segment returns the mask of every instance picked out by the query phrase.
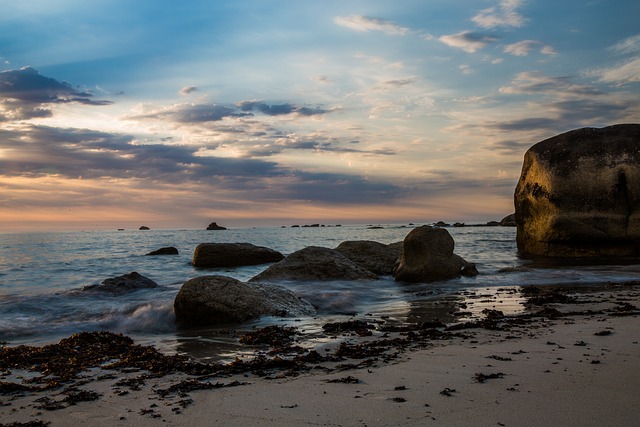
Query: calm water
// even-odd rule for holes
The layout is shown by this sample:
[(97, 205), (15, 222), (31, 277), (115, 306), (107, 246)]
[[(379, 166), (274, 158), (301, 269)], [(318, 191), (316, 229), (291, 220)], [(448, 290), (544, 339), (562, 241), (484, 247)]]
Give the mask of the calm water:
[[(384, 225), (382, 229), (369, 229), (363, 226), (352, 226), (311, 228), (255, 228), (219, 231), (192, 230), (110, 231), (63, 233), (13, 234), (0, 235), (0, 340), (15, 344), (40, 344), (53, 342), (78, 331), (109, 330), (126, 334), (145, 344), (154, 344), (163, 351), (187, 353), (200, 358), (230, 357), (238, 349), (228, 328), (241, 330), (270, 323), (292, 324), (312, 335), (327, 321), (344, 320), (354, 314), (360, 317), (383, 317), (391, 322), (407, 322), (437, 318), (447, 320), (462, 302), (468, 303), (467, 316), (473, 317), (483, 308), (504, 300), (512, 302), (501, 308), (515, 312), (521, 309), (515, 287), (533, 284), (587, 284), (608, 281), (640, 280), (640, 266), (589, 266), (531, 270), (522, 272), (499, 272), (504, 268), (526, 265), (526, 261), (516, 258), (515, 228), (501, 227), (448, 228), (456, 243), (456, 253), (477, 264), (480, 276), (422, 285), (402, 285), (389, 277), (370, 282), (341, 282), (281, 283), (319, 308), (318, 317), (303, 319), (262, 319), (251, 323), (220, 328), (193, 330), (178, 330), (174, 323), (173, 300), (180, 287), (186, 280), (200, 275), (217, 274), (248, 280), (268, 266), (257, 266), (227, 269), (196, 269), (190, 263), (195, 247), (202, 242), (246, 242), (269, 247), (287, 254), (311, 245), (334, 248), (345, 240), (373, 240), (385, 243), (401, 241), (413, 226)], [(159, 283), (159, 288), (138, 290), (124, 295), (111, 295), (78, 291), (84, 286), (101, 283), (105, 279), (125, 274), (135, 271)], [(166, 246), (175, 246), (181, 253), (177, 256), (144, 256), (148, 252)]]

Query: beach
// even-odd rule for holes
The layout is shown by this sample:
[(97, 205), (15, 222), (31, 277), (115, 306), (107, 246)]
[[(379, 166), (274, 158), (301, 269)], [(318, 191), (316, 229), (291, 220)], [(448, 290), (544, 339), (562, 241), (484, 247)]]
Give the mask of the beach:
[[(556, 425), (570, 426), (635, 425), (640, 414), (636, 399), (640, 390), (640, 286), (635, 282), (575, 288), (531, 287), (521, 289), (527, 308), (519, 315), (503, 315), (499, 301), (484, 311), (485, 319), (442, 325), (419, 325), (385, 330), (383, 321), (366, 323), (372, 334), (350, 327), (337, 330), (335, 343), (312, 351), (297, 350), (299, 364), (283, 363), (291, 359), (296, 342), (270, 350), (267, 345), (255, 349), (262, 364), (246, 364), (225, 373), (198, 375), (168, 370), (157, 376), (137, 367), (123, 364), (117, 369), (88, 368), (68, 382), (50, 390), (5, 392), (0, 399), (0, 415), (3, 425), (42, 425), (151, 426), (160, 425), (291, 426), (306, 425), (353, 426), (437, 425), (444, 426), (523, 426)], [(1, 383), (26, 383), (27, 371), (5, 369)]]

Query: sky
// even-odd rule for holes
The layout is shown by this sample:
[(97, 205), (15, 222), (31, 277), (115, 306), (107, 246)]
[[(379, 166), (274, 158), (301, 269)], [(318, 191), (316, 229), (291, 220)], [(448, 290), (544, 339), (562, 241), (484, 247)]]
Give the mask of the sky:
[(481, 222), (500, 219), (513, 212), (513, 194), (526, 150), (537, 142), (572, 129), (640, 122), (640, 3), (636, 0), (337, 0), (312, 1), (254, 0), (214, 1), (109, 0), (0, 1), (0, 232), (139, 228), (204, 228), (212, 221), (228, 227), (271, 226), (313, 223)]

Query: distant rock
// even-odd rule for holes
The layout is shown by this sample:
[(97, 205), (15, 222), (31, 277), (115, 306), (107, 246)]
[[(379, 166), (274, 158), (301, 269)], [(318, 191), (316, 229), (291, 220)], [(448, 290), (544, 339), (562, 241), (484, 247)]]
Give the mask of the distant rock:
[(446, 223), (443, 221), (439, 221), (435, 223), (434, 222), (434, 226), (439, 227), (450, 227), (450, 224)]
[(195, 267), (208, 268), (233, 267), (252, 265), (256, 265), (281, 261), (285, 256), (281, 253), (269, 248), (258, 246), (248, 243), (202, 243), (197, 246), (194, 252), (192, 263)]
[(178, 249), (174, 247), (164, 247), (146, 254), (147, 256), (166, 255), (178, 255), (179, 253)]
[(488, 221), (486, 224), (486, 226), (493, 226), (491, 227), (500, 226), (501, 224), (501, 223), (497, 221)]
[(207, 230), (227, 230), (227, 228), (226, 227), (218, 226), (216, 222), (212, 222), (206, 229)]
[(518, 252), (522, 256), (540, 256), (560, 258), (639, 258), (640, 252), (640, 124), (626, 124), (599, 128), (583, 128), (564, 133), (535, 144), (525, 154), (521, 175), (514, 194)]
[(83, 287), (81, 291), (97, 291), (118, 294), (130, 292), (139, 289), (150, 288), (154, 288), (158, 287), (158, 284), (152, 280), (135, 272), (131, 272), (131, 273), (116, 277), (107, 279), (98, 285), (91, 285)]
[(359, 266), (341, 253), (335, 250), (322, 247), (310, 246), (290, 254), (283, 260), (271, 266), (261, 273), (251, 279), (250, 282), (261, 281), (289, 280), (308, 281), (321, 280), (372, 280), (377, 278), (376, 274)]
[(139, 227), (139, 230), (150, 230), (150, 228), (146, 226), (143, 226)]
[(373, 241), (344, 241), (335, 250), (339, 252), (361, 267), (378, 275), (392, 275), (395, 264), (402, 251), (402, 241), (388, 245)]
[(446, 229), (424, 225), (414, 229), (406, 236), (403, 242), (403, 252), (398, 261), (394, 274), (395, 280), (406, 282), (429, 282), (439, 280), (445, 280), (459, 277), (462, 273), (463, 268), (469, 265), (463, 258), (454, 253), (454, 240)]
[(290, 291), (280, 286), (253, 283), (249, 284), (226, 276), (202, 276), (186, 281), (174, 299), (174, 308), (177, 321), (186, 326), (202, 326), (244, 322), (264, 316), (293, 317), (314, 315), (317, 311), (310, 303), (298, 297)]
[(515, 213), (508, 215), (505, 217), (500, 221), (500, 225), (503, 226), (515, 227), (516, 225), (515, 217)]

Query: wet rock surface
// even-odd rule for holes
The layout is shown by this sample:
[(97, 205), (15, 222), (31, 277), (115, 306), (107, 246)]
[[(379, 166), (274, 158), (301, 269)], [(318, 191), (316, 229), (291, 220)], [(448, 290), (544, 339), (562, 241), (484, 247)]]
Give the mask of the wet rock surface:
[(392, 275), (396, 262), (402, 251), (402, 242), (393, 243), (388, 245), (373, 241), (366, 241), (346, 241), (341, 243), (335, 250), (339, 252), (361, 267), (366, 269), (378, 275), (386, 276)]
[(159, 249), (158, 249), (148, 253), (147, 256), (166, 255), (178, 255), (179, 253), (178, 249), (174, 247), (164, 247)]
[(302, 316), (307, 316), (315, 314), (315, 309), (312, 305), (298, 297), (292, 292), (282, 287), (274, 285), (251, 283), (245, 283), (229, 277), (221, 276), (202, 276), (187, 281), (181, 288), (174, 301), (174, 307), (177, 320), (183, 325), (214, 325), (230, 323), (240, 323), (263, 316), (291, 317)]
[(410, 282), (430, 282), (438, 280), (445, 280), (455, 278), (460, 276), (464, 267), (469, 264), (462, 258), (454, 253), (454, 240), (446, 229), (437, 227), (423, 226), (411, 231), (405, 238), (403, 242), (403, 252), (399, 259), (394, 272), (394, 276), (397, 281)]
[(311, 281), (316, 280), (372, 280), (377, 278), (376, 274), (359, 266), (341, 253), (335, 250), (322, 247), (310, 246), (295, 252), (291, 254), (281, 261), (271, 266), (261, 273), (251, 279), (250, 282), (285, 280)]
[(283, 259), (284, 255), (279, 252), (266, 247), (258, 246), (248, 243), (202, 243), (197, 246), (194, 252), (192, 264), (196, 267), (205, 268), (236, 267), (241, 266), (256, 265), (277, 262)]
[(107, 279), (98, 285), (91, 285), (83, 287), (81, 291), (93, 291), (117, 294), (125, 293), (141, 289), (158, 287), (158, 284), (152, 280), (135, 272), (131, 272), (131, 273), (116, 277)]

